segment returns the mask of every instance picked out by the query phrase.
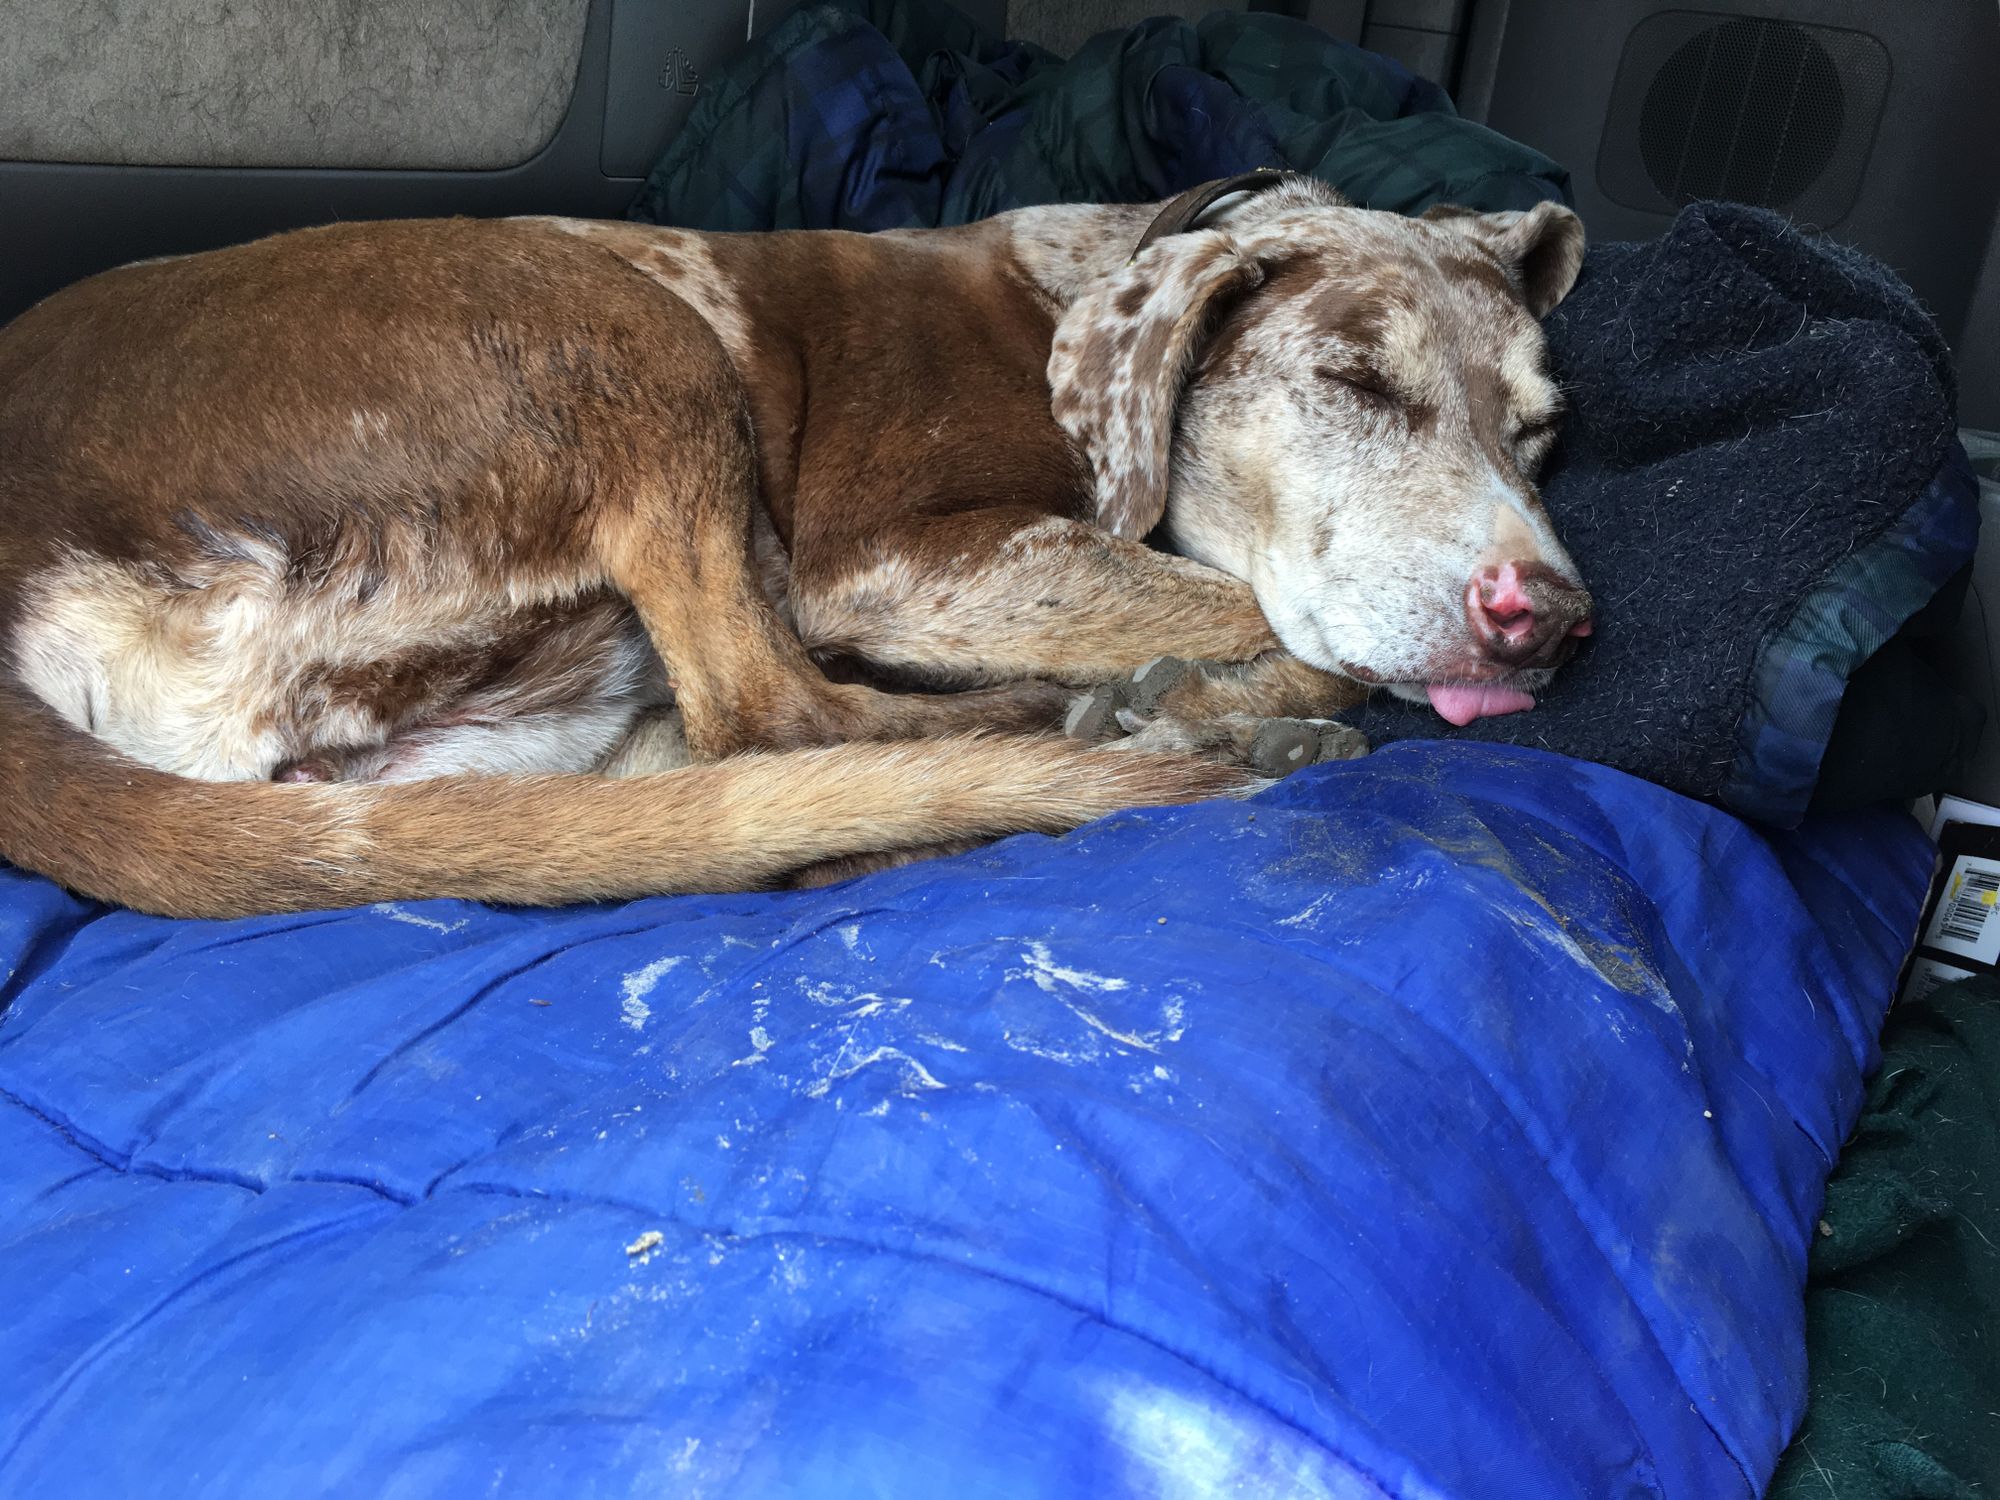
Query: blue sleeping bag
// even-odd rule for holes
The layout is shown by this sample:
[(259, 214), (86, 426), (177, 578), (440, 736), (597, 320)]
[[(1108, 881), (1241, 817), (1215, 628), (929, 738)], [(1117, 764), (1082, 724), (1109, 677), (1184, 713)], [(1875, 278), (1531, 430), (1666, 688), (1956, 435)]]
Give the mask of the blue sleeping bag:
[(206, 925), (90, 907), (31, 877), (0, 872), (0, 1495), (1086, 1497), (1149, 1496), (1728, 1497), (1758, 1494), (1802, 1410), (1804, 1252), (1922, 896), (1931, 849), (1906, 817), (1857, 813), (1774, 836), (1620, 773), (1531, 750), (1416, 742), (1298, 776), (1253, 801), (1119, 815), (1063, 839), (1029, 837), (823, 891), (519, 913), (450, 902)]

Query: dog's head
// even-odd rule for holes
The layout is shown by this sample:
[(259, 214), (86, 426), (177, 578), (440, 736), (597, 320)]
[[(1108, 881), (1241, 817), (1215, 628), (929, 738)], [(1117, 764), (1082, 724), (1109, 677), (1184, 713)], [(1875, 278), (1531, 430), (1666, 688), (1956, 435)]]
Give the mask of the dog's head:
[(1591, 628), (1591, 601), (1551, 526), (1533, 480), (1554, 439), (1561, 398), (1545, 370), (1540, 319), (1566, 295), (1581, 267), (1584, 234), (1576, 215), (1554, 203), (1511, 214), (1434, 209), (1421, 220), (1349, 207), (1311, 179), (1277, 176), (1207, 185), (1165, 206), (1126, 267), (1103, 279), (1067, 311), (1057, 331), (1049, 370), (1056, 417), (1091, 457), (1099, 522), (1135, 539), (1161, 526), (1177, 550), (1248, 580), (1283, 644), (1310, 664), (1432, 704), (1455, 723), (1525, 707)]

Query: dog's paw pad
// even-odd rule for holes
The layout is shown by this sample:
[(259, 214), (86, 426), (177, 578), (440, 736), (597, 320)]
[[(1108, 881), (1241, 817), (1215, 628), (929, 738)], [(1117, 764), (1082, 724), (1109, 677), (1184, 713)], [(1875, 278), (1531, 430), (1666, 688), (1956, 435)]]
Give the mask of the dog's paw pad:
[(1119, 705), (1119, 694), (1113, 685), (1102, 685), (1074, 698), (1064, 720), (1063, 731), (1069, 737), (1095, 743), (1112, 735), (1116, 725), (1115, 715)]
[(1370, 745), (1361, 733), (1336, 721), (1323, 719), (1273, 718), (1259, 721), (1251, 738), (1244, 760), (1258, 773), (1279, 778), (1310, 765), (1357, 758), (1369, 753)]
[(1319, 758), (1320, 736), (1318, 728), (1308, 721), (1288, 718), (1267, 719), (1259, 724), (1251, 741), (1247, 757), (1250, 766), (1263, 776), (1281, 777), (1316, 762)]
[(1149, 717), (1167, 694), (1198, 670), (1198, 664), (1170, 656), (1163, 656), (1154, 659), (1135, 670), (1122, 685), (1125, 705)]
[(1368, 755), (1372, 747), (1366, 736), (1360, 731), (1333, 720), (1313, 720), (1318, 732), (1317, 764), (1359, 758)]

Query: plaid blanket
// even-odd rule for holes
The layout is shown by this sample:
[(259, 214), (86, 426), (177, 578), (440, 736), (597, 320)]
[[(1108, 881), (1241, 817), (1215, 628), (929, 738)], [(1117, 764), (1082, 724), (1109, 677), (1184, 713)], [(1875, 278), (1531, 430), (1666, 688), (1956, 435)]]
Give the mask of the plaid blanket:
[(995, 40), (938, 0), (841, 0), (804, 6), (721, 69), (650, 176), (629, 215), (639, 221), (718, 231), (787, 228), (878, 229), (960, 224), (1033, 203), (1152, 201), (1206, 180), (1258, 167), (1288, 167), (1319, 175), (1360, 205), (1416, 214), (1437, 201), (1496, 211), (1567, 197), (1568, 173), (1543, 155), (1458, 116), (1443, 90), (1385, 58), (1337, 41), (1303, 23), (1270, 14), (1216, 14), (1195, 25), (1166, 18), (1098, 36), (1067, 62), (1034, 45)]

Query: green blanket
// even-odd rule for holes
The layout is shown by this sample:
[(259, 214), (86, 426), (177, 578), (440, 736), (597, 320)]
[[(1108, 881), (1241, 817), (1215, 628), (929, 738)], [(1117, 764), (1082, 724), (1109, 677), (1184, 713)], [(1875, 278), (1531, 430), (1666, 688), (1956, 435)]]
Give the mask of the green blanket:
[(1866, 1108), (1833, 1176), (1811, 1260), (1807, 1294), (1810, 1395), (1805, 1424), (1783, 1461), (1769, 1493), (1773, 1500), (1970, 1500), (2000, 1494), (2000, 983), (1971, 980), (1893, 1009), (1884, 1032), (1884, 1063), (1871, 1085)]
[(1440, 201), (1494, 211), (1566, 196), (1568, 173), (1543, 155), (1458, 116), (1443, 90), (1392, 62), (1277, 14), (1214, 14), (1195, 25), (1164, 18), (1096, 37), (1067, 62), (1027, 43), (1007, 43), (983, 33), (940, 0), (842, 0), (803, 6), (709, 77), (689, 119), (656, 166), (630, 214), (643, 221), (710, 230), (829, 228), (864, 230), (966, 223), (1007, 209), (1050, 202), (1147, 201), (1255, 167), (1289, 167), (1324, 178), (1360, 205), (1414, 213)]

